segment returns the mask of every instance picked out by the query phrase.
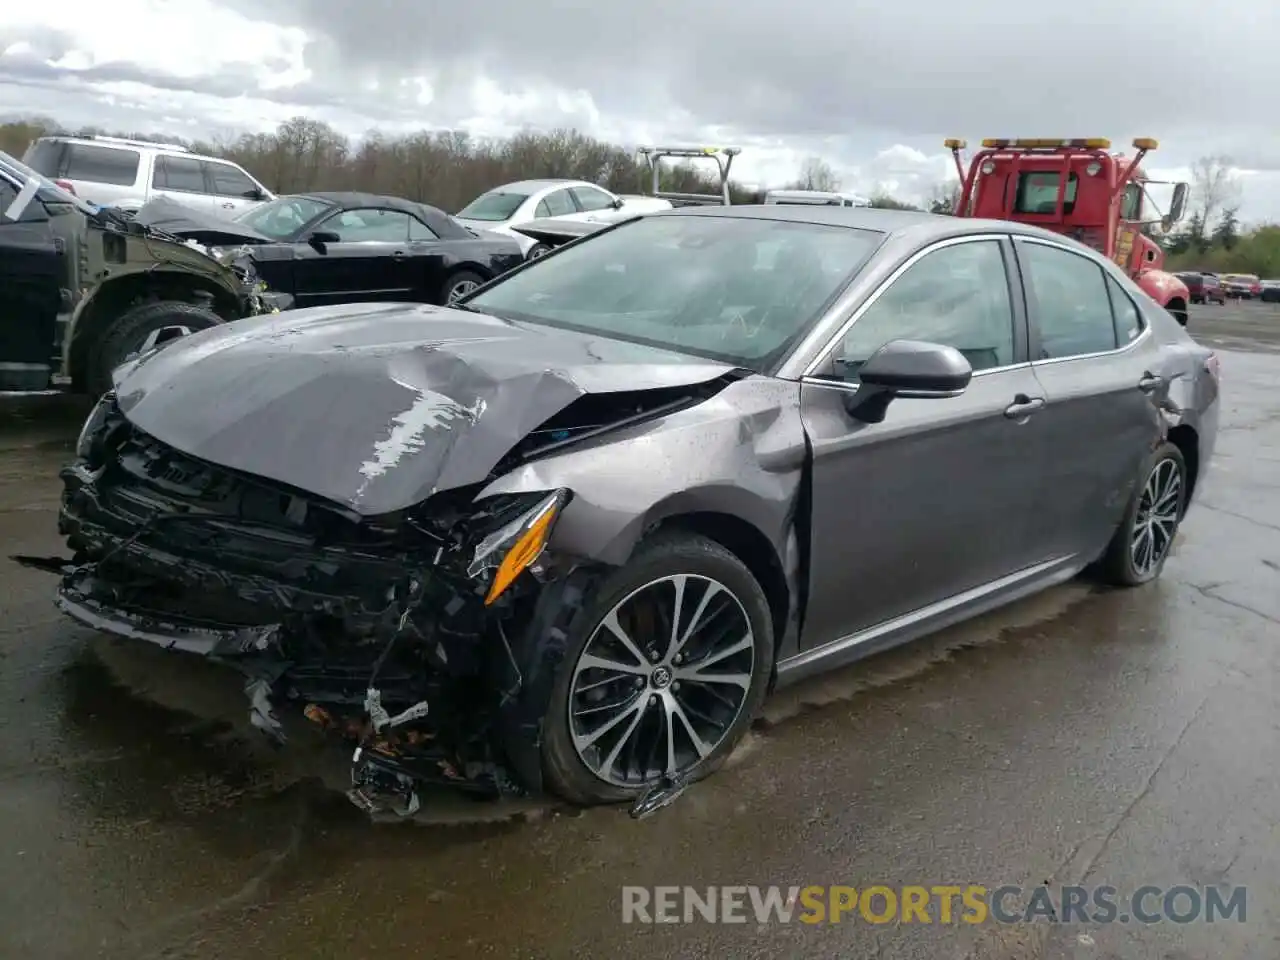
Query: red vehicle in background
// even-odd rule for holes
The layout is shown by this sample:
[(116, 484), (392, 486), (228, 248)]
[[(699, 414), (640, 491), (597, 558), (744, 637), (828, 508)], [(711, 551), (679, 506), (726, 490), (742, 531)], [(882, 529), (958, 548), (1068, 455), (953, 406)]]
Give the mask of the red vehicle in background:
[(1227, 296), (1238, 299), (1247, 299), (1260, 298), (1262, 293), (1262, 283), (1259, 276), (1250, 274), (1222, 274), (1221, 281)]
[(1191, 295), (1186, 283), (1164, 270), (1164, 250), (1141, 231), (1144, 226), (1160, 223), (1166, 231), (1185, 213), (1189, 185), (1176, 182), (1168, 215), (1147, 217), (1145, 206), (1153, 206), (1145, 186), (1161, 182), (1148, 179), (1139, 165), (1146, 153), (1159, 147), (1155, 139), (1134, 139), (1134, 157), (1112, 154), (1109, 139), (986, 139), (966, 168), (961, 156), (966, 141), (948, 138), (944, 145), (952, 151), (962, 186), (954, 213), (958, 216), (1011, 220), (1038, 225), (1080, 241), (1109, 257), (1128, 272), (1138, 285), (1185, 326)]
[(1181, 272), (1174, 275), (1180, 279), (1187, 285), (1190, 295), (1190, 303), (1195, 304), (1226, 304), (1226, 295), (1222, 284), (1217, 276), (1213, 274), (1190, 272)]

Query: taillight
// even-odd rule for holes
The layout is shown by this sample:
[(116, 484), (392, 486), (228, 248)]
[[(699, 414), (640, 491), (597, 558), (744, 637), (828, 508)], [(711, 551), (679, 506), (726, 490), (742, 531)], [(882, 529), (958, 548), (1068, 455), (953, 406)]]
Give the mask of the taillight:
[(1204, 362), (1205, 369), (1217, 383), (1220, 379), (1220, 366), (1219, 359), (1216, 354), (1211, 352)]
[(76, 191), (72, 183), (66, 180), (60, 179), (54, 179), (54, 184), (63, 190), (73, 195), (77, 195)]

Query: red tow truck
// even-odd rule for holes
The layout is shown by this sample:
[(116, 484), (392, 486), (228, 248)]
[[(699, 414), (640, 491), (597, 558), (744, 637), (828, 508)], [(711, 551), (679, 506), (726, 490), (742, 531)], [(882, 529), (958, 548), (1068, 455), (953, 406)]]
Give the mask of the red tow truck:
[(1188, 184), (1174, 182), (1169, 214), (1159, 215), (1146, 187), (1167, 182), (1148, 179), (1140, 165), (1147, 152), (1159, 148), (1156, 139), (1135, 138), (1133, 157), (1111, 153), (1111, 141), (1103, 138), (1075, 139), (985, 139), (966, 167), (961, 155), (967, 142), (951, 138), (943, 142), (953, 155), (961, 186), (954, 213), (959, 216), (1010, 220), (1037, 225), (1070, 237), (1099, 251), (1125, 269), (1138, 285), (1185, 326), (1190, 295), (1187, 285), (1164, 269), (1164, 250), (1143, 232), (1143, 227), (1159, 224), (1165, 232), (1182, 218), (1187, 204)]

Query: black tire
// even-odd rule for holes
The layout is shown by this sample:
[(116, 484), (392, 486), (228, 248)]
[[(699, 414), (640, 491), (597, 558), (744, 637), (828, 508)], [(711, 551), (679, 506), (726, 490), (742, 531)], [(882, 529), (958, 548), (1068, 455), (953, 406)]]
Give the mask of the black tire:
[(446, 306), (451, 303), (454, 297), (460, 295), (457, 291), (462, 287), (462, 294), (487, 282), (483, 277), (472, 271), (462, 270), (450, 275), (446, 280), (441, 292), (441, 304)]
[(526, 253), (526, 260), (532, 260), (537, 259), (551, 252), (552, 248), (548, 245), (544, 243), (537, 243)]
[[(1186, 505), (1189, 488), (1189, 476), (1184, 458), (1178, 447), (1166, 441), (1144, 460), (1137, 484), (1122, 519), (1099, 565), (1099, 572), (1105, 581), (1117, 586), (1130, 587), (1142, 585), (1158, 578), (1173, 546)], [(1148, 507), (1147, 498), (1148, 483), (1158, 469), (1166, 469), (1169, 463), (1176, 468), (1178, 480), (1178, 492), (1172, 531), (1156, 563), (1145, 569), (1136, 564), (1131, 546), (1137, 533), (1137, 527)]]
[(142, 304), (126, 311), (117, 318), (91, 348), (87, 385), (96, 396), (111, 388), (111, 372), (142, 346), (149, 334), (169, 326), (184, 326), (193, 332), (217, 326), (223, 319), (207, 308), (180, 301), (160, 301)]
[(683, 573), (714, 579), (729, 590), (741, 605), (750, 624), (754, 642), (751, 680), (734, 720), (713, 750), (680, 775), (687, 782), (701, 779), (718, 769), (744, 736), (763, 702), (773, 666), (774, 642), (771, 611), (763, 590), (742, 561), (723, 546), (702, 536), (683, 533), (659, 534), (641, 545), (633, 559), (610, 575), (597, 591), (593, 602), (578, 612), (569, 628), (569, 641), (553, 687), (544, 722), (542, 760), (545, 779), (551, 791), (570, 802), (585, 806), (634, 800), (648, 787), (644, 784), (623, 787), (600, 778), (583, 762), (574, 746), (569, 724), (570, 688), (577, 663), (602, 621), (618, 603), (645, 585)]

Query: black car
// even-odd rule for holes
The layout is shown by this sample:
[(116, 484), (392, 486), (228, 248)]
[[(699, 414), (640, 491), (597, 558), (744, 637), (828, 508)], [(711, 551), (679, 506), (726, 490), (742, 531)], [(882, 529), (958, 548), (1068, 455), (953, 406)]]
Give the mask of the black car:
[(225, 221), (165, 199), (150, 202), (138, 211), (137, 218), (174, 234), (209, 245), (217, 255), (224, 247), (250, 245), (256, 271), (271, 289), (292, 295), (297, 307), (372, 301), (404, 301), (446, 304), (524, 261), (517, 242), (497, 235), (480, 237), (437, 208), (400, 198), (355, 192), (321, 193), (282, 196)]

